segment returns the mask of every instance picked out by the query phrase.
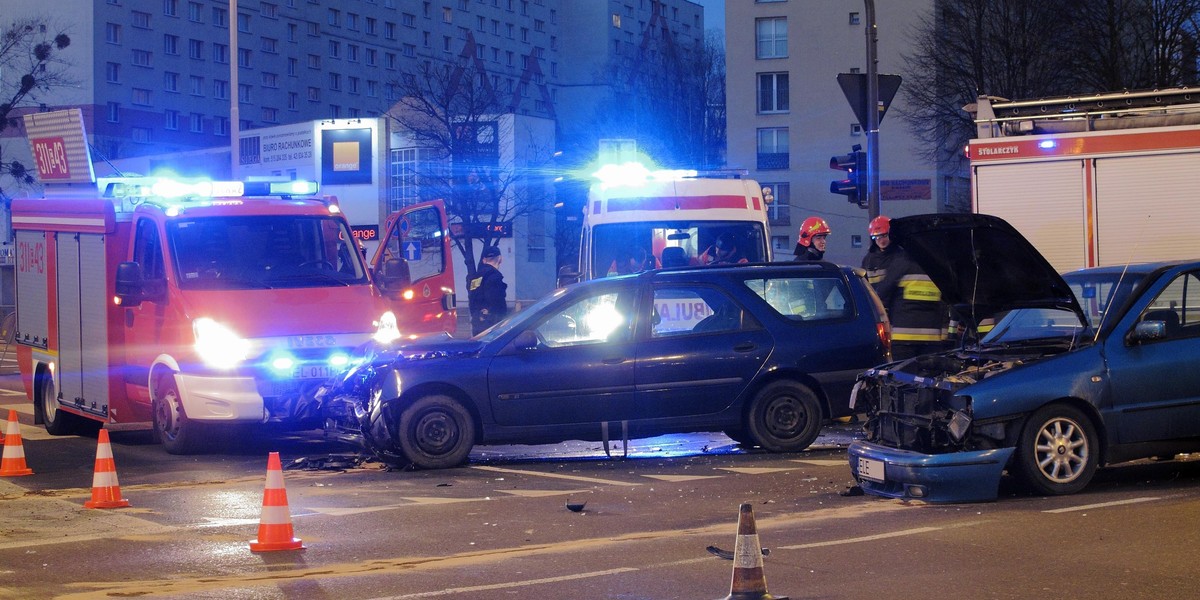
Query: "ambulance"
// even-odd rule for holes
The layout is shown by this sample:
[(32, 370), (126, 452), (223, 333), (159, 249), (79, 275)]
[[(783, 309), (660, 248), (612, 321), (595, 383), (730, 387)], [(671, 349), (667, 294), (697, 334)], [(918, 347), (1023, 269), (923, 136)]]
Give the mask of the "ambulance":
[(76, 136), (53, 131), (54, 125), (27, 120), (26, 124), (46, 197), (13, 200), (11, 211), (15, 241), (17, 358), (25, 391), (34, 408), (35, 420), (55, 435), (87, 433), (106, 425), (150, 426), (169, 454), (205, 451), (215, 430), (241, 425), (275, 423), (314, 428), (321, 425), (313, 393), (318, 385), (346, 365), (353, 349), (373, 337), (382, 340), (454, 327), (452, 277), (444, 209), (437, 203), (419, 204), (389, 218), (386, 236), (370, 267), (335, 199), (318, 196), (316, 183), (300, 181), (260, 182), (187, 180), (153, 177), (96, 178)]
[(718, 239), (735, 243), (741, 256), (749, 262), (767, 262), (772, 260), (765, 192), (757, 182), (739, 177), (702, 177), (695, 171), (650, 171), (637, 164), (603, 167), (595, 174), (598, 181), (591, 186), (584, 210), (580, 249), (579, 279), (586, 280), (629, 272), (629, 259), (645, 257), (644, 267), (653, 268), (708, 264), (713, 258)]

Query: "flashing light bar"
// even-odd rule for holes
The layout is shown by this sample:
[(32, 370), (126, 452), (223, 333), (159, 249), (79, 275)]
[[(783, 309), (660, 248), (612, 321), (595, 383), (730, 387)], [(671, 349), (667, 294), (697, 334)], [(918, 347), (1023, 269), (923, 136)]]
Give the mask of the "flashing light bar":
[(188, 181), (165, 178), (131, 178), (127, 181), (108, 182), (103, 192), (105, 197), (114, 198), (138, 198), (155, 197), (169, 199), (192, 198), (234, 198), (246, 196), (276, 196), (287, 197), (301, 195), (315, 195), (319, 187), (316, 181), (256, 181), (252, 182), (199, 180), (195, 181)]
[(642, 164), (634, 162), (630, 162), (619, 165), (613, 164), (604, 165), (592, 175), (606, 188), (625, 187), (637, 187), (652, 181), (676, 181), (697, 176), (698, 172), (694, 170), (660, 170), (652, 171)]

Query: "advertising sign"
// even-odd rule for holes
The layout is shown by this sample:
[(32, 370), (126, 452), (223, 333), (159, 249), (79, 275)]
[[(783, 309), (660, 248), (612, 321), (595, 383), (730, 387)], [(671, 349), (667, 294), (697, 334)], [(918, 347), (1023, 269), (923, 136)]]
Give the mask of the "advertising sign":
[(371, 128), (359, 128), (357, 129), (330, 129), (322, 130), (322, 165), (322, 183), (326, 185), (335, 184), (370, 184), (372, 180), (373, 137)]

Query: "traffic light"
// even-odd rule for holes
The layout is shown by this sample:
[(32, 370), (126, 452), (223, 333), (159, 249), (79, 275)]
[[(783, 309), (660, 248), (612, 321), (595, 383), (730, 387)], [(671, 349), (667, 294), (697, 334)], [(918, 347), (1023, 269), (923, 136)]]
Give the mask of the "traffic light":
[(866, 207), (867, 200), (866, 193), (866, 155), (861, 149), (861, 145), (853, 145), (852, 153), (830, 157), (830, 168), (847, 172), (845, 179), (832, 181), (830, 187), (831, 193), (846, 195), (848, 201), (861, 207)]

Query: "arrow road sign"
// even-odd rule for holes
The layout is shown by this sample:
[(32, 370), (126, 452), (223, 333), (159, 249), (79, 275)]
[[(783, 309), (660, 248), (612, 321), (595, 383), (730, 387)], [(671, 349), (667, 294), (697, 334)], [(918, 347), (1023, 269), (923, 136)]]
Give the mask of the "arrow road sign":
[(421, 259), (421, 247), (419, 243), (412, 241), (403, 243), (402, 252), (406, 260), (411, 261), (416, 261)]

